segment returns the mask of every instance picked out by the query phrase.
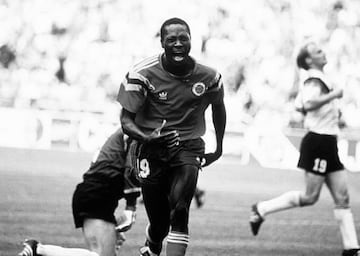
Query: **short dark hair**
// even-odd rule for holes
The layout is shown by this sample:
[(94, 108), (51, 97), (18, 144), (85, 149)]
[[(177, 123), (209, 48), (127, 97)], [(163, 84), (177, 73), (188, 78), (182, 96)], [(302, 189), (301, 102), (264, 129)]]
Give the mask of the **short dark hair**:
[(308, 70), (310, 68), (306, 61), (306, 57), (307, 58), (310, 56), (308, 50), (308, 46), (312, 43), (308, 43), (301, 47), (301, 48), (298, 54), (296, 59), (297, 65), (300, 69), (301, 68), (305, 70)]
[(190, 35), (190, 28), (188, 24), (183, 20), (179, 18), (175, 17), (167, 20), (162, 24), (160, 31), (160, 37), (161, 41), (162, 41), (164, 37), (166, 32), (165, 30), (166, 26), (168, 26), (174, 24), (180, 24), (185, 26), (189, 33)]

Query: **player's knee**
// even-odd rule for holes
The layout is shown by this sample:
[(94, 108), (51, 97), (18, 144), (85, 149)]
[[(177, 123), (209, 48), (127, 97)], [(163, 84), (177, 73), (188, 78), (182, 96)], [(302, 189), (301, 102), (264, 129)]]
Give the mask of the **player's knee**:
[(185, 203), (178, 203), (176, 207), (171, 212), (171, 224), (174, 228), (174, 226), (181, 228), (180, 229), (186, 228), (187, 226), (189, 213), (189, 209), (186, 205)]
[(90, 232), (84, 232), (85, 239), (90, 248), (95, 248), (99, 247), (99, 243), (97, 238), (94, 234), (90, 234)]
[(115, 251), (114, 250), (115, 248), (112, 243), (113, 239), (110, 239), (106, 242), (105, 243), (100, 240), (103, 240), (96, 236), (89, 238), (89, 237), (86, 239), (89, 246), (90, 251), (88, 256), (112, 256)]
[(86, 240), (88, 244), (89, 248), (92, 252), (97, 252), (95, 253), (100, 254), (102, 250), (101, 246), (97, 238), (95, 237), (87, 237)]
[(303, 206), (308, 206), (313, 205), (317, 202), (319, 198), (319, 194), (313, 194), (311, 195), (305, 195), (301, 197), (300, 201), (300, 205)]
[(345, 208), (349, 207), (350, 202), (350, 198), (348, 193), (346, 192), (348, 191), (344, 191), (344, 192), (337, 194), (334, 199), (336, 207), (339, 208)]

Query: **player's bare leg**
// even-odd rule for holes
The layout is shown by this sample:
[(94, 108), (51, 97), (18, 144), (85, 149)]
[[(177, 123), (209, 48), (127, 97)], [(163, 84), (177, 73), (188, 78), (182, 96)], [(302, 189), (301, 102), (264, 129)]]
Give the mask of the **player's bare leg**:
[(44, 256), (114, 256), (115, 254), (116, 235), (115, 226), (113, 223), (108, 222), (98, 219), (84, 219), (83, 233), (89, 249), (77, 248), (67, 248), (55, 245), (41, 244), (35, 240), (31, 240), (25, 241), (23, 251), (18, 255), (25, 256), (35, 256), (39, 255)]
[(146, 228), (146, 241), (144, 246), (140, 248), (140, 255), (144, 256), (148, 256), (159, 255), (162, 249), (163, 239), (167, 236), (169, 229), (170, 222), (169, 218), (170, 210), (168, 204), (168, 200), (167, 195), (163, 189), (157, 184), (142, 184), (142, 187), (144, 204), (149, 220), (150, 224)]
[(89, 247), (91, 251), (97, 252), (100, 256), (113, 256), (115, 252), (116, 237), (115, 224), (103, 220), (97, 219), (91, 219), (89, 218), (84, 220), (83, 228), (83, 232), (85, 240)]
[(325, 180), (324, 176), (317, 175), (306, 171), (305, 176), (306, 189), (305, 192), (299, 191), (289, 191), (279, 196), (272, 199), (266, 201), (262, 201), (257, 203), (252, 206), (250, 218), (250, 225), (253, 235), (257, 235), (261, 226), (265, 219), (265, 216), (269, 214), (297, 207), (313, 205), (318, 199), (321, 191), (322, 186)]
[(351, 256), (360, 254), (359, 249), (359, 245), (358, 241), (352, 212), (350, 208), (349, 201), (350, 201), (349, 196), (347, 184), (347, 173), (344, 171), (337, 171), (329, 174), (326, 180), (326, 183), (329, 189), (335, 204), (334, 214), (335, 218), (338, 222), (342, 239), (344, 250), (343, 255), (349, 255)]
[(191, 201), (195, 192), (197, 182), (198, 172), (198, 167), (191, 165), (185, 165), (180, 167), (174, 171), (173, 181), (171, 187), (169, 199), (170, 199), (171, 217), (171, 229), (168, 235), (166, 251), (166, 255), (173, 256), (181, 256), (185, 255), (186, 251), (189, 241), (188, 223), (189, 217), (189, 212)]
[(40, 256), (38, 255), (45, 256), (98, 256), (100, 255), (95, 252), (93, 252), (86, 249), (78, 248), (67, 248), (59, 246), (53, 245), (42, 244), (38, 241), (33, 239), (27, 239), (24, 243), (24, 247), (22, 251), (17, 255), (22, 256)]

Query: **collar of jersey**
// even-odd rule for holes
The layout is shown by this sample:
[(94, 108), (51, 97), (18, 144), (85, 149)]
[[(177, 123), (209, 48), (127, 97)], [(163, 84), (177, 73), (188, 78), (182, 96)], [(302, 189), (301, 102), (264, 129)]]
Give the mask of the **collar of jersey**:
[(178, 79), (185, 79), (189, 77), (194, 73), (196, 66), (196, 61), (193, 57), (189, 56), (194, 62), (195, 64), (193, 69), (187, 74), (183, 76), (178, 76), (169, 72), (165, 69), (163, 65), (162, 58), (163, 53), (162, 52), (159, 56), (159, 61), (162, 69), (168, 74), (172, 77)]

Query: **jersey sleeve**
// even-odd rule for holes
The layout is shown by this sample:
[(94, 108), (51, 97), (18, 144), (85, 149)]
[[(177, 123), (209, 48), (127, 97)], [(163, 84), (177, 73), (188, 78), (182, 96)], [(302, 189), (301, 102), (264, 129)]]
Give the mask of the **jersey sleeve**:
[(312, 81), (304, 84), (301, 94), (302, 94), (302, 99), (303, 103), (313, 100), (317, 98), (321, 95), (321, 86), (318, 82)]
[(124, 178), (124, 190), (125, 198), (132, 195), (137, 197), (140, 196), (140, 184), (138, 178), (139, 167), (138, 164), (138, 159), (139, 151), (141, 147), (139, 142), (135, 140), (130, 140), (127, 148), (126, 157), (125, 167)]
[(220, 73), (216, 73), (216, 75), (210, 85), (208, 89), (208, 91), (211, 101), (212, 104), (219, 104), (223, 102), (224, 92), (223, 83), (222, 78)]
[(145, 81), (145, 78), (138, 73), (134, 72), (129, 72), (121, 83), (117, 98), (117, 100), (121, 106), (130, 112), (135, 113), (140, 109), (144, 102), (146, 98), (147, 93)]

